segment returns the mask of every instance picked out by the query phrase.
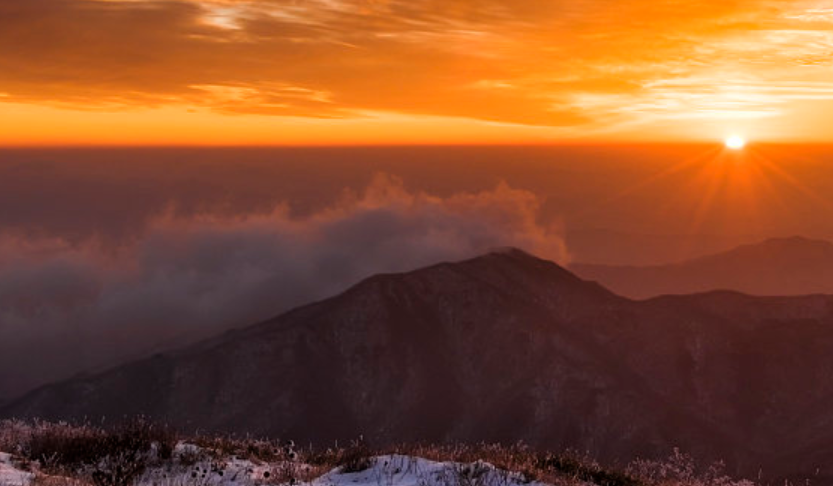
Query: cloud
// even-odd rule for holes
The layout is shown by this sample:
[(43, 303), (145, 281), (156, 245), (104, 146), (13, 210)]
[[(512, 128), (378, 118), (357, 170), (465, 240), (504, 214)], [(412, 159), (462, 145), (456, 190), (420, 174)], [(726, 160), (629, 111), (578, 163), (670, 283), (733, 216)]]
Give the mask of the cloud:
[[(7, 102), (112, 110), (178, 105), (206, 108), (225, 114), (250, 114), (320, 118), (360, 118), (370, 111), (452, 117), (543, 126), (588, 126), (619, 114), (630, 96), (637, 102), (652, 98), (657, 81), (703, 78), (705, 87), (717, 85), (742, 73), (753, 82), (799, 82), (810, 78), (827, 79), (825, 63), (831, 48), (828, 10), (787, 1), (688, 1), (678, 2), (590, 0), (563, 3), (546, 0), (407, 0), (261, 0), (32, 0), (0, 3), (0, 87)], [(614, 108), (584, 102), (589, 95), (622, 99)]]
[(0, 241), (0, 396), (17, 392), (47, 380), (63, 377), (68, 373), (113, 363), (174, 343), (183, 343), (232, 327), (251, 324), (297, 305), (332, 295), (370, 274), (408, 270), (441, 261), (463, 259), (499, 246), (517, 246), (563, 263), (568, 257), (558, 228), (538, 223), (539, 197), (501, 183), (494, 190), (440, 197), (406, 190), (400, 180), (380, 174), (362, 193), (346, 192), (337, 204), (302, 217), (293, 217), (284, 204), (265, 214), (225, 216), (198, 214), (184, 217), (168, 212), (153, 219), (138, 238), (114, 251), (93, 238), (72, 244), (59, 238), (40, 238), (5, 235)]
[(559, 107), (554, 99), (524, 92), (500, 94), (465, 88), (480, 79), (507, 76), (506, 34), (490, 22), (502, 23), (497, 5), (486, 8), (444, 6), (442, 2), (418, 2), (414, 5), (396, 2), (295, 2), (285, 1), (241, 2), (52, 0), (0, 4), (0, 48), (6, 53), (0, 61), (0, 87), (10, 95), (7, 101), (99, 110), (144, 108), (172, 104), (206, 107), (225, 113), (336, 118), (362, 117), (365, 112), (384, 111), (551, 125), (583, 123), (587, 120), (568, 107)]

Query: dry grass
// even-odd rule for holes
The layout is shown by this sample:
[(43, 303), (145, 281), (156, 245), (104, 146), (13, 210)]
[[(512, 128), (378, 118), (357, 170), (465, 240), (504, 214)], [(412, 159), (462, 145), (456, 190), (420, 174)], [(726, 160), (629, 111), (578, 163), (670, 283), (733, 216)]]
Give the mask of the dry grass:
[[(197, 486), (208, 473), (222, 476), (227, 460), (237, 458), (264, 467), (260, 483), (267, 485), (308, 483), (332, 469), (339, 468), (344, 472), (357, 472), (371, 467), (375, 456), (393, 454), (455, 463), (447, 478), (448, 486), (479, 486), (484, 473), (477, 464), (487, 463), (525, 482), (539, 481), (557, 486), (574, 486), (578, 484), (607, 486), (752, 486), (751, 482), (735, 481), (723, 474), (719, 464), (699, 471), (692, 459), (676, 450), (665, 461), (636, 461), (625, 469), (618, 470), (605, 467), (586, 455), (569, 452), (556, 453), (539, 451), (520, 443), (510, 446), (487, 444), (463, 445), (426, 445), (412, 444), (374, 449), (361, 438), (346, 446), (323, 449), (297, 449), (292, 442), (202, 434), (198, 436), (177, 436), (167, 429), (140, 420), (111, 430), (89, 425), (78, 426), (42, 422), (26, 423), (15, 421), (0, 422), (0, 450), (13, 453), (19, 467), (37, 472), (32, 486), (132, 486), (147, 467), (194, 467), (210, 465), (210, 470), (196, 472), (190, 484), (176, 486)], [(178, 440), (194, 445), (172, 454)]]
[(93, 483), (84, 480), (84, 479), (77, 477), (72, 477), (53, 475), (48, 475), (41, 473), (37, 473), (34, 477), (29, 486), (94, 486)]

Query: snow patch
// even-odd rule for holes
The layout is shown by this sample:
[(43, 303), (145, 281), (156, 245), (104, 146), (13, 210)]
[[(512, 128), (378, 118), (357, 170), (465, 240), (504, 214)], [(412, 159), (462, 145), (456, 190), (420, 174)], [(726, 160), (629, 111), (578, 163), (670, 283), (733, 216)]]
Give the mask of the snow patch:
[(347, 474), (338, 468), (313, 481), (311, 486), (487, 486), (542, 486), (543, 483), (526, 481), (522, 474), (500, 470), (488, 463), (481, 461), (470, 464), (447, 462), (438, 462), (410, 456), (396, 455), (387, 455), (374, 458), (371, 467), (364, 471)]
[[(305, 481), (296, 478), (304, 477), (304, 473), (312, 470), (311, 466), (301, 463), (258, 463), (233, 457), (209, 460), (204, 459), (186, 467), (182, 465), (150, 468), (135, 482), (136, 486), (366, 486), (544, 486), (544, 483), (527, 481), (521, 474), (502, 470), (482, 461), (469, 464), (450, 462), (440, 462), (404, 455), (386, 455), (373, 458), (368, 469), (357, 472), (344, 472), (342, 468), (336, 468), (316, 478)], [(9, 454), (0, 454), (0, 486), (29, 486), (35, 475), (15, 468)], [(185, 455), (199, 452), (199, 448), (181, 443), (175, 450), (174, 455)], [(282, 473), (290, 473), (285, 477)]]
[(24, 486), (28, 485), (33, 477), (33, 474), (18, 469), (13, 465), (10, 454), (4, 453), (0, 453), (0, 485), (5, 486)]

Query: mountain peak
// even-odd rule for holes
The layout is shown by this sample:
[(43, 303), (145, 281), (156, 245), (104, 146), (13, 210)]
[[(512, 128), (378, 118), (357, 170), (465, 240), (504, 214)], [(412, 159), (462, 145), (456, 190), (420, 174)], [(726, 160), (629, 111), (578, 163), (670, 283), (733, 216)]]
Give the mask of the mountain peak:
[(533, 279), (540, 282), (542, 280), (580, 285), (587, 283), (570, 271), (553, 261), (536, 256), (524, 250), (514, 247), (503, 247), (494, 249), (483, 255), (459, 262), (451, 264), (460, 268), (490, 273), (498, 272), (507, 275), (511, 274)]
[(556, 294), (564, 297), (582, 295), (589, 298), (610, 297), (611, 293), (594, 282), (588, 282), (552, 261), (541, 258), (521, 249), (513, 247), (503, 247), (493, 249), (484, 254), (460, 261), (448, 261), (404, 273), (373, 275), (346, 292), (377, 292), (381, 289), (417, 287), (451, 295), (465, 288), (486, 287), (508, 293), (538, 299), (552, 299)]
[(795, 235), (797, 236), (768, 238), (759, 244), (764, 247), (789, 249), (790, 248), (819, 247), (833, 247), (833, 243), (825, 240), (809, 238)]
[(516, 266), (531, 267), (539, 268), (544, 267), (552, 269), (557, 268), (563, 272), (571, 275), (573, 274), (552, 260), (545, 259), (519, 248), (510, 246), (508, 247), (500, 247), (492, 249), (484, 254), (466, 261), (460, 262), (463, 263), (481, 260), (490, 262), (492, 264), (499, 262)]
[(519, 248), (510, 246), (504, 247), (499, 247), (491, 249), (486, 255), (505, 256), (522, 259), (530, 259), (541, 260), (539, 258), (526, 251)]

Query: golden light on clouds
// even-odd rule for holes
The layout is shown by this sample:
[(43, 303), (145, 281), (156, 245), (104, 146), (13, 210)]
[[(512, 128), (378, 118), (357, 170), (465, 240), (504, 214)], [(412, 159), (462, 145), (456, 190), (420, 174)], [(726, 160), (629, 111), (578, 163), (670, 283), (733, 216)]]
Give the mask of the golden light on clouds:
[(0, 3), (0, 83), (1, 143), (225, 143), (232, 144), (397, 143), (720, 140), (728, 133), (753, 133), (761, 141), (829, 141), (828, 125), (833, 114), (833, 11), (828, 2), (772, 0), (722, 1), (587, 0), (567, 3), (544, 0), (262, 0), (258, 1), (214, 0), (29, 0)]

